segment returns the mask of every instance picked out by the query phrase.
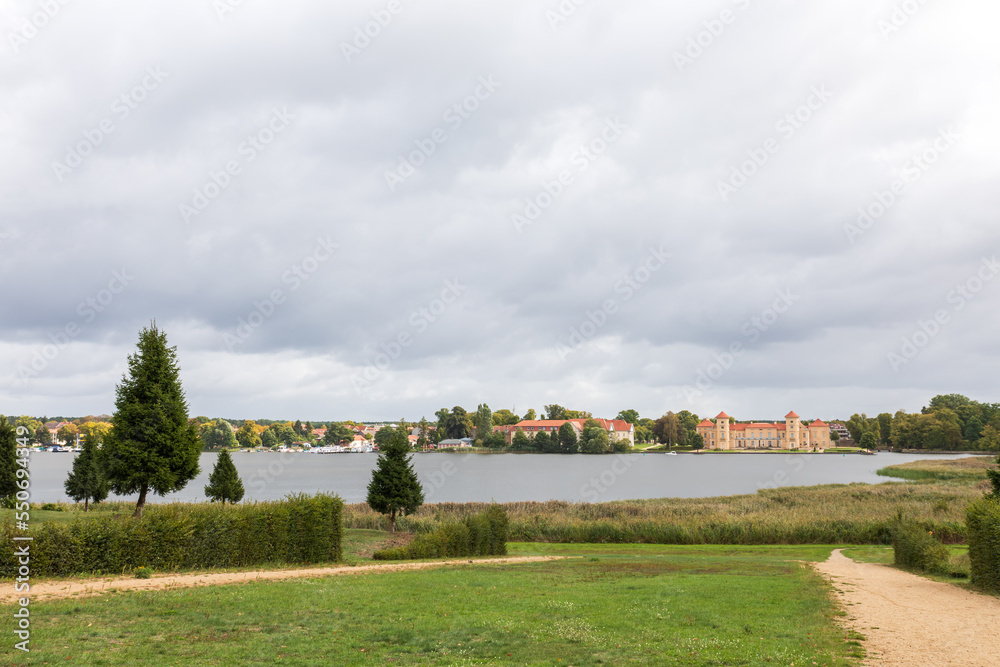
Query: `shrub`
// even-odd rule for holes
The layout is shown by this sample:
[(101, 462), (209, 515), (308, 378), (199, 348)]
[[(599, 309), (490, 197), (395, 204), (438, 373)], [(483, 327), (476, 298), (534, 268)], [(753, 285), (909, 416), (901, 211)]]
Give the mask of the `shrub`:
[(61, 507), (53, 503), (46, 503), (41, 505), (40, 509), (46, 511), (63, 511)]
[(992, 496), (986, 496), (972, 503), (966, 510), (970, 565), (970, 575), (973, 585), (992, 592), (1000, 592), (1000, 499)]
[(916, 523), (900, 518), (893, 528), (893, 545), (895, 560), (895, 565), (926, 572), (947, 573), (950, 569), (949, 554), (948, 550), (932, 533)]
[(501, 506), (494, 504), (483, 512), (466, 516), (462, 521), (449, 521), (442, 523), (434, 532), (418, 535), (409, 545), (378, 551), (372, 557), (377, 560), (402, 560), (430, 558), (498, 555), (506, 555), (508, 520), (506, 512)]
[[(116, 574), (142, 567), (163, 571), (254, 566), (270, 563), (316, 563), (338, 561), (342, 556), (342, 501), (338, 497), (321, 494), (312, 497), (299, 494), (281, 501), (222, 506), (215, 504), (190, 504), (150, 505), (139, 519), (123, 516), (111, 517), (80, 517), (69, 523), (42, 522), (32, 532), (31, 571), (34, 576), (64, 576), (82, 573)], [(12, 577), (18, 567), (12, 549), (0, 552), (0, 576)], [(14, 534), (13, 523), (8, 519), (0, 528), (0, 534), (10, 542)]]
[(152, 569), (144, 567), (138, 567), (134, 572), (136, 578), (143, 579), (147, 579), (151, 578), (152, 574)]

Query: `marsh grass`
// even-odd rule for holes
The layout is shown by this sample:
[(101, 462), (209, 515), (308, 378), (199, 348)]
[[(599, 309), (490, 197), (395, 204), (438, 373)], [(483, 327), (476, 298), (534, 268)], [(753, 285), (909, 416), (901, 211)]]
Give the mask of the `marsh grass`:
[[(891, 544), (893, 522), (900, 510), (946, 542), (964, 541), (964, 507), (981, 494), (973, 483), (917, 483), (856, 484), (764, 489), (755, 494), (712, 498), (637, 500), (590, 504), (555, 501), (502, 504), (510, 518), (509, 531), (510, 541), (599, 543), (720, 544)], [(396, 520), (399, 529), (415, 533), (432, 532), (440, 522), (459, 519), (488, 507), (482, 503), (442, 503), (421, 507), (415, 514)], [(345, 505), (345, 527), (380, 530), (387, 529), (383, 517), (362, 504)]]
[(977, 457), (979, 456), (959, 459), (935, 460), (924, 460), (885, 467), (876, 472), (880, 476), (919, 481), (927, 480), (942, 481), (959, 481), (974, 482), (986, 479), (986, 470), (996, 466), (996, 458), (991, 456)]

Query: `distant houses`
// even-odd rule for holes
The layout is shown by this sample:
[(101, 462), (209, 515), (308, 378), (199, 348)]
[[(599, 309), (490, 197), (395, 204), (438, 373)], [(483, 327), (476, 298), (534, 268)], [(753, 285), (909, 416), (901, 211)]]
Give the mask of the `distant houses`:
[(473, 445), (473, 438), (463, 438), (461, 439), (446, 439), (437, 443), (437, 449), (471, 448)]
[(733, 422), (731, 417), (723, 412), (716, 416), (715, 421), (703, 420), (695, 429), (704, 438), (705, 448), (723, 450), (823, 448), (831, 447), (830, 426), (818, 419), (808, 424), (804, 424), (797, 413), (791, 411), (785, 417), (785, 422), (753, 422), (745, 423)]

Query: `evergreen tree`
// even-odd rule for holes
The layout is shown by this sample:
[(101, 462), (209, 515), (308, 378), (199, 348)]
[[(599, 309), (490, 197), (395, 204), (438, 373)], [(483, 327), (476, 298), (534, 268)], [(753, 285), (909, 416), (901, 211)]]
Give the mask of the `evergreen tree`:
[[(533, 449), (538, 452), (549, 453), (552, 451), (551, 442), (552, 439), (546, 431), (538, 431), (531, 439)], [(559, 449), (557, 445), (555, 449)]]
[(199, 436), (204, 447), (208, 449), (215, 450), (239, 447), (233, 427), (229, 422), (223, 419), (207, 422), (199, 426)]
[(475, 419), (475, 439), (480, 440), (485, 446), (488, 437), (493, 431), (493, 425), (492, 412), (487, 404), (480, 404), (477, 408), (477, 413)]
[(17, 485), (17, 436), (15, 427), (6, 417), (0, 416), (0, 499), (12, 498), (19, 489)]
[(517, 428), (512, 439), (512, 448), (516, 451), (529, 451), (532, 447), (531, 442), (523, 430)]
[(611, 448), (610, 446), (608, 432), (603, 428), (599, 426), (589, 426), (584, 429), (583, 433), (583, 437), (580, 443), (580, 452), (588, 454), (600, 454), (608, 452)]
[(224, 504), (228, 501), (232, 503), (238, 503), (244, 497), (244, 487), (230, 455), (227, 450), (222, 450), (218, 456), (215, 466), (209, 478), (209, 484), (205, 488), (205, 495), (213, 501), (220, 501)]
[[(987, 472), (988, 479), (991, 485), (992, 489), (991, 493), (987, 494), (1000, 499), (1000, 470), (991, 467)], [(1000, 466), (1000, 457), (998, 457), (995, 462)]]
[(406, 431), (398, 428), (380, 442), (380, 453), (368, 487), (367, 501), (374, 511), (388, 515), (390, 523), (390, 531), (394, 533), (397, 514), (408, 515), (416, 511), (425, 502), (422, 487), (412, 466), (412, 457), (408, 456), (410, 447)]
[(44, 446), (50, 446), (52, 443), (52, 436), (50, 431), (42, 423), (35, 431), (35, 441)]
[(426, 418), (422, 417), (419, 423), (419, 428), (417, 444), (421, 449), (426, 448), (428, 444), (430, 427)]
[(139, 493), (134, 517), (141, 517), (149, 490), (161, 495), (183, 489), (199, 472), (200, 442), (194, 425), (188, 423), (187, 405), (181, 385), (175, 347), (168, 347), (165, 333), (157, 328), (154, 320), (150, 327), (142, 330), (137, 344), (138, 352), (128, 356), (129, 370), (116, 389), (116, 408), (112, 420), (113, 426), (104, 443), (104, 457), (111, 490), (120, 495)]
[[(334, 445), (343, 446), (354, 441), (354, 431), (343, 424), (337, 423), (331, 423), (324, 437), (324, 442), (328, 445)], [(392, 429), (388, 427), (383, 427), (391, 433)]]
[(76, 502), (85, 501), (85, 512), (89, 511), (89, 504), (91, 500), (96, 504), (106, 499), (109, 492), (109, 486), (104, 469), (102, 458), (102, 452), (98, 449), (99, 439), (96, 434), (89, 433), (84, 436), (81, 453), (74, 459), (72, 469), (65, 482), (64, 487), (67, 495)]
[[(570, 422), (566, 422), (560, 426), (558, 433), (558, 441), (561, 453), (572, 454), (578, 452), (578, 440), (575, 428)], [(547, 406), (548, 409), (553, 406)]]
[(878, 436), (872, 431), (868, 431), (863, 434), (859, 443), (861, 447), (867, 450), (873, 450), (877, 448)]
[(293, 426), (293, 428), (297, 435), (301, 437), (305, 435), (305, 430), (303, 425), (300, 420), (296, 420)]

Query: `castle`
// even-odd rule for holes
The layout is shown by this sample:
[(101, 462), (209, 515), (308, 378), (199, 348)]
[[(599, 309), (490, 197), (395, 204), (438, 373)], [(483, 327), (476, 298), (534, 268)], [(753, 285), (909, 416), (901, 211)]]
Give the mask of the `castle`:
[(702, 436), (706, 449), (732, 450), (743, 449), (770, 449), (825, 448), (831, 446), (830, 427), (819, 419), (807, 425), (802, 423), (798, 414), (793, 411), (786, 414), (784, 423), (761, 422), (749, 423), (730, 423), (731, 418), (724, 411), (718, 415), (715, 422), (705, 419), (696, 428), (696, 432)]

